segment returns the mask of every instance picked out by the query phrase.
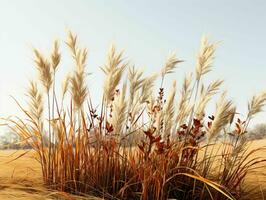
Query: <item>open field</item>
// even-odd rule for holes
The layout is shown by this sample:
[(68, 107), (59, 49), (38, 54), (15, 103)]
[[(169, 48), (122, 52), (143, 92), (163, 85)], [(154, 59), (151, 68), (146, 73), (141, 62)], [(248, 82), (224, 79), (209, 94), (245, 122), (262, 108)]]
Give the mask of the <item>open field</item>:
[[(40, 164), (34, 159), (35, 153), (31, 150), (26, 154), (19, 158), (18, 157), (29, 150), (1, 150), (0, 153), (1, 162), (0, 163), (0, 178), (1, 182), (0, 187), (0, 199), (3, 200), (15, 199), (28, 200), (35, 200), (72, 199), (96, 199), (98, 198), (91, 197), (83, 198), (75, 196), (69, 196), (66, 194), (60, 193), (60, 194), (54, 191), (51, 191), (44, 187), (43, 184)], [(253, 188), (261, 192), (261, 195), (265, 195), (262, 190), (266, 190), (266, 182), (265, 177), (261, 175), (264, 174), (265, 166), (256, 170), (257, 171), (248, 176), (245, 185), (246, 186), (252, 189)], [(250, 146), (250, 150), (261, 147), (266, 145), (266, 139), (261, 140), (257, 140), (252, 142)], [(265, 152), (260, 152), (260, 155), (256, 154), (256, 156), (265, 157)]]
[(83, 198), (53, 191), (49, 190), (43, 186), (42, 176), (41, 172), (41, 168), (38, 162), (34, 160), (34, 152), (30, 151), (25, 155), (17, 159), (16, 158), (27, 151), (23, 150), (1, 150), (0, 153), (0, 199), (3, 200), (17, 199), (24, 200), (47, 200), (62, 199), (60, 200), (69, 199), (82, 199), (95, 200), (99, 198), (89, 197)]
[(23, 157), (12, 162), (11, 161), (23, 153), (25, 151), (4, 150), (0, 152), (1, 160), (1, 168), (0, 175), (1, 179), (0, 192), (0, 199), (52, 199), (50, 196), (51, 192), (45, 191), (42, 185), (42, 178), (40, 168), (38, 162), (33, 160), (31, 156), (34, 156), (33, 152), (29, 152), (29, 154), (24, 156)]

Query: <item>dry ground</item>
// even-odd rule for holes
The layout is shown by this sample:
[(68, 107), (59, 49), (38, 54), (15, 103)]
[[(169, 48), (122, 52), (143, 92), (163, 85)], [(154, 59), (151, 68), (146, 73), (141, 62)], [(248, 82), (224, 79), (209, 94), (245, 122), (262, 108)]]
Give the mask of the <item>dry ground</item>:
[[(0, 200), (20, 199), (23, 200), (38, 200), (71, 199), (81, 199), (81, 198), (70, 196), (46, 189), (42, 184), (41, 170), (38, 162), (33, 159), (35, 155), (33, 151), (30, 151), (25, 155), (17, 159), (16, 158), (25, 152), (21, 150), (17, 151), (11, 150), (2, 150), (0, 153)], [(257, 189), (262, 190), (266, 190), (266, 180), (261, 175), (266, 171), (265, 167), (264, 167), (257, 170), (257, 172), (248, 177), (246, 184), (252, 186), (256, 186)], [(266, 139), (262, 140), (253, 141), (250, 147), (252, 149), (258, 147), (266, 146)], [(266, 152), (260, 152), (262, 158), (266, 158)], [(84, 199), (97, 199), (92, 197), (91, 197), (89, 197)]]
[(38, 162), (33, 159), (35, 155), (33, 151), (30, 151), (25, 155), (17, 159), (15, 159), (25, 152), (24, 150), (14, 151), (16, 150), (1, 150), (0, 153), (0, 200), (9, 200), (13, 199), (24, 200), (53, 200), (58, 199), (62, 200), (67, 199), (80, 199), (96, 200), (96, 198), (91, 197), (85, 198), (70, 196), (66, 194), (60, 193), (55, 192), (57, 191), (51, 191), (42, 186), (42, 179), (40, 166)]

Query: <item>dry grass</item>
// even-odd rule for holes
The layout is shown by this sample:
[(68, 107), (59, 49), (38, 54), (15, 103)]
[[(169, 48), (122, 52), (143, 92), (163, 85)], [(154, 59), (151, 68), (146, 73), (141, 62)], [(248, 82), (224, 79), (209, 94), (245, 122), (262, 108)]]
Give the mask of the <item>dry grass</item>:
[[(24, 200), (56, 200), (54, 199), (68, 200), (75, 199), (80, 200), (84, 199), (93, 200), (98, 200), (93, 197), (88, 197), (84, 198), (76, 196), (72, 196), (61, 192), (50, 190), (44, 187), (42, 179), (42, 175), (41, 168), (39, 164), (36, 160), (36, 152), (32, 151), (17, 150), (0, 150), (0, 160), (1, 158), (0, 166), (1, 170), (0, 173), (0, 178), (1, 182), (0, 187), (0, 199), (3, 200), (19, 199)], [(21, 155), (25, 155), (21, 157)]]
[[(175, 54), (170, 54), (160, 73), (144, 77), (142, 71), (129, 66), (128, 77), (129, 82), (121, 83), (129, 64), (123, 58), (123, 52), (118, 52), (113, 45), (108, 52), (106, 64), (101, 68), (106, 77), (104, 83), (101, 107), (96, 109), (92, 102), (86, 82), (86, 66), (87, 50), (79, 47), (77, 37), (70, 32), (66, 43), (70, 50), (75, 66), (73, 72), (63, 81), (61, 104), (57, 103), (60, 97), (56, 92), (56, 70), (60, 64), (59, 42), (55, 42), (50, 58), (45, 58), (38, 50), (34, 50), (35, 56), (35, 61), (40, 77), (37, 84), (31, 83), (28, 94), (30, 98), (29, 108), (25, 109), (17, 102), (27, 119), (8, 118), (10, 126), (21, 138), (25, 142), (31, 145), (38, 155), (37, 159), (41, 165), (43, 181), (49, 188), (80, 195), (88, 194), (109, 199), (155, 199), (162, 200), (170, 198), (181, 199), (244, 199), (248, 193), (244, 186), (246, 178), (257, 166), (262, 166), (266, 159), (255, 154), (265, 149), (260, 148), (249, 151), (245, 137), (248, 125), (253, 116), (261, 110), (266, 101), (265, 93), (253, 97), (249, 104), (249, 112), (245, 120), (238, 119), (233, 102), (227, 99), (226, 92), (220, 92), (222, 81), (218, 79), (205, 88), (203, 79), (212, 68), (215, 50), (218, 45), (203, 38), (197, 60), (195, 72), (185, 77), (182, 87), (180, 99), (176, 100), (176, 83), (174, 82), (168, 97), (164, 96), (164, 83), (166, 75), (174, 72), (175, 68), (182, 61), (176, 58)], [(215, 94), (220, 94), (215, 113), (209, 116), (205, 112), (208, 103)], [(157, 97), (154, 93), (154, 85), (158, 77), (162, 80)], [(217, 151), (212, 144), (222, 135), (223, 144)], [(44, 116), (43, 109), (47, 109), (48, 116)], [(47, 106), (43, 106), (43, 102), (48, 102)]]

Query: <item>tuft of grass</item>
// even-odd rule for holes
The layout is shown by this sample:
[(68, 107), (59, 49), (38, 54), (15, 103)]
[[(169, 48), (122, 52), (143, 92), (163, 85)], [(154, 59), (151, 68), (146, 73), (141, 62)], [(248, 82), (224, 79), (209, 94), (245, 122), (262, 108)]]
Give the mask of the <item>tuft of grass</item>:
[[(77, 36), (69, 32), (66, 44), (69, 49), (76, 68), (68, 75), (62, 83), (62, 91), (61, 100), (57, 94), (56, 74), (61, 62), (61, 57), (58, 40), (54, 43), (52, 52), (49, 58), (45, 58), (38, 50), (34, 49), (35, 61), (39, 75), (37, 82), (31, 82), (28, 91), (29, 100), (27, 109), (23, 107), (16, 101), (27, 119), (13, 118), (8, 119), (10, 126), (21, 138), (36, 151), (42, 168), (43, 180), (48, 187), (62, 191), (82, 195), (89, 194), (108, 199), (152, 199), (165, 200), (170, 198), (179, 199), (240, 199), (245, 193), (243, 185), (247, 175), (266, 160), (255, 156), (256, 152), (266, 150), (262, 147), (249, 151), (245, 135), (249, 123), (255, 114), (261, 111), (266, 101), (265, 93), (254, 96), (248, 105), (249, 111), (244, 122), (236, 116), (237, 112), (233, 102), (226, 97), (226, 92), (220, 92), (222, 80), (216, 80), (206, 87), (203, 78), (212, 68), (215, 51), (217, 44), (209, 42), (207, 38), (203, 37), (197, 60), (195, 73), (189, 73), (184, 79), (180, 94), (177, 94), (177, 86), (175, 81), (166, 99), (164, 94), (165, 90), (163, 84), (168, 73), (172, 73), (182, 61), (172, 54), (167, 58), (161, 72), (145, 77), (143, 71), (129, 65), (123, 57), (123, 52), (118, 50), (112, 45), (107, 55), (107, 61), (101, 68), (105, 75), (103, 90), (102, 101), (96, 103), (101, 107), (95, 107), (89, 94), (89, 89), (86, 82), (87, 75), (86, 70), (87, 49), (79, 47)], [(220, 94), (215, 113), (206, 114), (205, 110), (213, 96)], [(156, 96), (154, 90), (157, 77), (161, 78), (161, 85)], [(213, 142), (218, 142), (222, 144), (218, 150)], [(128, 71), (127, 78), (123, 83), (125, 71)], [(48, 102), (46, 107), (43, 102)], [(90, 88), (94, 90), (99, 88)]]

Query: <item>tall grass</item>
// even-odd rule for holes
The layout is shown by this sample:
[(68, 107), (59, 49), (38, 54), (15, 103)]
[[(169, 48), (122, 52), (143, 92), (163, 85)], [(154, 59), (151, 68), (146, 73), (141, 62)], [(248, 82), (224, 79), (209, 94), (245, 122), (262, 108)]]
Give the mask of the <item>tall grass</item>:
[[(258, 151), (265, 150), (261, 148), (249, 151), (245, 137), (248, 125), (255, 114), (261, 111), (266, 101), (266, 92), (255, 96), (249, 101), (247, 117), (243, 121), (237, 117), (236, 108), (231, 100), (227, 100), (226, 93), (220, 90), (222, 80), (215, 80), (205, 87), (203, 79), (211, 71), (217, 43), (210, 43), (207, 38), (203, 37), (197, 59), (195, 71), (185, 76), (180, 93), (177, 93), (176, 81), (172, 85), (167, 98), (164, 93), (164, 82), (167, 75), (174, 72), (177, 66), (183, 61), (177, 58), (174, 53), (169, 55), (161, 71), (156, 74), (145, 77), (142, 71), (129, 64), (123, 57), (123, 53), (112, 46), (108, 52), (106, 62), (101, 68), (105, 76), (103, 87), (102, 101), (97, 103), (101, 108), (95, 107), (92, 101), (86, 80), (87, 76), (86, 70), (87, 50), (78, 44), (77, 36), (70, 32), (66, 44), (71, 54), (75, 67), (62, 83), (62, 94), (57, 94), (56, 74), (60, 64), (61, 58), (59, 42), (55, 42), (50, 56), (46, 57), (36, 49), (34, 51), (36, 68), (40, 79), (30, 82), (28, 93), (28, 108), (24, 107), (17, 101), (26, 118), (9, 118), (10, 127), (27, 143), (36, 151), (42, 168), (43, 180), (47, 186), (62, 191), (78, 194), (89, 194), (108, 199), (155, 199), (162, 200), (170, 198), (181, 199), (236, 199), (243, 198), (244, 191), (243, 184), (248, 173), (266, 160), (253, 155)], [(209, 101), (216, 95), (220, 95), (216, 108), (215, 113), (207, 115), (205, 111)], [(156, 96), (155, 82), (158, 78), (160, 82), (160, 87)], [(93, 86), (90, 90), (99, 90)], [(219, 148), (215, 143), (222, 144)]]

